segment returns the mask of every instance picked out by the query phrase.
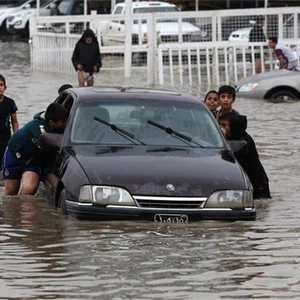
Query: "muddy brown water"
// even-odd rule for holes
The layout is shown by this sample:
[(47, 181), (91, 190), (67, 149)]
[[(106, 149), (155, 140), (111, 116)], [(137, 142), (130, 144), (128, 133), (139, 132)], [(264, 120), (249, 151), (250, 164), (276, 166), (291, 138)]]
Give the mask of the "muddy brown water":
[[(89, 222), (63, 218), (59, 212), (49, 206), (42, 189), (36, 197), (3, 197), (3, 188), (0, 187), (1, 198), (0, 203), (0, 299), (254, 299), (300, 299), (300, 223), (299, 146), (300, 102), (276, 103), (252, 99), (237, 99), (235, 109), (248, 116), (249, 133), (255, 138), (262, 162), (268, 174), (273, 200), (257, 201), (258, 216), (256, 221), (227, 223), (221, 222), (202, 222), (183, 224), (159, 224), (148, 222)], [(76, 84), (76, 77), (30, 71), (29, 46), (25, 41), (0, 41), (0, 73), (6, 75), (8, 88), (6, 94), (14, 98), (19, 108), (19, 120), (21, 125), (30, 120), (35, 113), (42, 110), (56, 98), (58, 87), (64, 83)], [(110, 84), (112, 77), (107, 69), (96, 77), (96, 84)], [(203, 92), (197, 88), (175, 87), (199, 96)], [(144, 86), (144, 82), (136, 79), (124, 81), (126, 85)], [(121, 71), (118, 76), (113, 76), (115, 84), (124, 84), (123, 75)]]

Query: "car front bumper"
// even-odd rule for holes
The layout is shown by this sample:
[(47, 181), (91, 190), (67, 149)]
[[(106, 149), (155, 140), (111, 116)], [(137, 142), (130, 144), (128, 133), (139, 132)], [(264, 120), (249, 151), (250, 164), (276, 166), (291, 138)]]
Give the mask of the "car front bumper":
[(256, 210), (255, 208), (243, 210), (219, 209), (167, 209), (145, 208), (130, 206), (123, 207), (119, 206), (106, 206), (106, 207), (94, 205), (89, 203), (83, 203), (67, 200), (66, 203), (68, 214), (78, 219), (87, 219), (110, 220), (132, 219), (147, 220), (155, 221), (157, 215), (164, 216), (181, 216), (183, 215), (187, 217), (188, 221), (215, 220), (226, 220), (230, 221), (245, 220), (255, 220), (256, 216)]

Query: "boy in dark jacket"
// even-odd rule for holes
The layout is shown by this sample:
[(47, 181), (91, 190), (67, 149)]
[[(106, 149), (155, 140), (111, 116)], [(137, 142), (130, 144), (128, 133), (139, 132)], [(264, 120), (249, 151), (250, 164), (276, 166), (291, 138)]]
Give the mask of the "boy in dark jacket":
[(8, 142), (11, 136), (11, 128), (15, 132), (18, 130), (19, 126), (17, 118), (17, 111), (18, 109), (14, 100), (4, 95), (6, 88), (6, 80), (4, 76), (0, 74), (0, 162), (1, 162)]
[(234, 114), (240, 114), (235, 110), (233, 109), (233, 105), (235, 101), (236, 97), (236, 93), (235, 88), (229, 85), (224, 85), (220, 87), (218, 91), (219, 96), (219, 100), (221, 108), (217, 111), (216, 115), (216, 119), (219, 120), (220, 116), (225, 113), (231, 112)]
[(74, 67), (78, 74), (79, 87), (85, 86), (85, 82), (87, 82), (87, 86), (93, 86), (95, 74), (99, 72), (99, 71), (102, 66), (101, 56), (98, 42), (93, 31), (90, 29), (86, 29), (81, 38), (76, 44), (72, 57), (72, 62)]
[[(223, 132), (226, 131), (226, 136), (228, 140), (242, 140), (246, 141), (247, 145), (247, 150), (245, 156), (241, 158), (237, 158), (240, 164), (243, 168), (247, 174), (252, 184), (254, 191), (253, 197), (256, 199), (261, 198), (271, 198), (269, 187), (269, 181), (266, 173), (260, 161), (259, 157), (254, 140), (246, 131), (247, 127), (247, 117), (242, 115), (238, 115), (230, 113), (227, 113), (222, 115), (219, 121), (223, 125)], [(226, 127), (228, 128), (224, 128), (224, 124)]]
[(39, 142), (40, 135), (44, 132), (54, 132), (61, 133), (64, 131), (69, 113), (70, 112), (58, 103), (53, 103), (48, 106), (43, 117), (43, 111), (35, 115), (33, 120), (30, 121), (12, 135), (9, 141), (5, 152), (4, 159), (3, 178), (5, 181), (5, 195), (17, 195), (22, 181), (21, 195), (34, 195), (38, 189), (44, 157), (44, 151)]

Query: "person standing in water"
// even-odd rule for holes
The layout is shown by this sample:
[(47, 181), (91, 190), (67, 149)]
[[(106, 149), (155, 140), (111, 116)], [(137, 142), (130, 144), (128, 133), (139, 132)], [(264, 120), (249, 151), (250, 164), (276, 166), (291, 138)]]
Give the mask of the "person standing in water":
[(91, 29), (86, 29), (81, 38), (76, 44), (72, 57), (72, 62), (76, 72), (77, 70), (79, 87), (85, 86), (85, 82), (89, 86), (94, 86), (94, 80), (95, 74), (99, 72), (102, 65), (101, 55), (99, 45), (96, 37), (94, 33)]
[(1, 163), (6, 147), (11, 136), (11, 126), (14, 133), (18, 130), (19, 126), (17, 118), (17, 111), (18, 109), (14, 100), (4, 95), (6, 88), (6, 80), (4, 76), (0, 74), (0, 159)]

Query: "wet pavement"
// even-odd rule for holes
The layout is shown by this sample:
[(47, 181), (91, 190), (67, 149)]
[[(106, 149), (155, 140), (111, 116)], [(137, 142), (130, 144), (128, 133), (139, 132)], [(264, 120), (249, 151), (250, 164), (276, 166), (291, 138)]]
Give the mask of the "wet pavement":
[[(90, 222), (63, 218), (59, 212), (48, 205), (42, 188), (36, 197), (1, 197), (0, 204), (0, 299), (201, 299), (300, 299), (300, 239), (299, 164), (300, 158), (299, 121), (300, 102), (278, 103), (252, 99), (237, 99), (235, 109), (248, 116), (248, 131), (256, 141), (262, 162), (268, 174), (273, 199), (257, 201), (258, 216), (256, 221), (227, 223), (221, 222), (201, 222), (185, 224), (159, 224), (148, 222)], [(15, 40), (5, 42), (0, 40), (0, 71), (7, 79), (7, 95), (15, 99), (19, 108), (19, 119), (21, 125), (30, 120), (35, 113), (45, 109), (57, 96), (57, 88), (64, 83), (77, 84), (76, 75), (69, 76), (30, 71), (29, 44)], [(122, 71), (112, 80), (108, 69), (96, 77), (96, 84), (108, 84), (144, 86), (144, 81), (124, 80)], [(175, 88), (200, 96), (207, 87)]]

